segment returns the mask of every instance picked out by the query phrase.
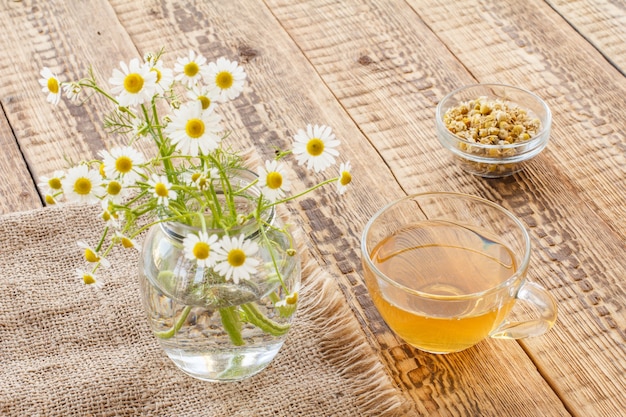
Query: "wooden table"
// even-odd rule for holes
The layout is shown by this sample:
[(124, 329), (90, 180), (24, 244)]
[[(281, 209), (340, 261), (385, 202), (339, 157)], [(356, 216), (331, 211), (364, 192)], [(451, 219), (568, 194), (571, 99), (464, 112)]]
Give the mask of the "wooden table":
[[(0, 194), (0, 213), (23, 211), (43, 206), (36, 178), (66, 167), (65, 158), (75, 161), (93, 156), (101, 149), (121, 143), (121, 138), (106, 135), (100, 121), (107, 104), (96, 99), (81, 108), (64, 102), (55, 108), (46, 103), (38, 82), (40, 68), (47, 65), (66, 79), (79, 79), (91, 63), (100, 79), (106, 81), (118, 63), (166, 47), (169, 63), (192, 48), (213, 59), (223, 55), (240, 61), (249, 75), (249, 85), (241, 99), (220, 109), (240, 146), (256, 148), (263, 157), (269, 157), (274, 143), (286, 149), (295, 131), (310, 122), (332, 125), (352, 163), (354, 182), (343, 200), (309, 197), (290, 205), (295, 222), (307, 231), (315, 260), (334, 275), (372, 347), (403, 394), (415, 402), (420, 414), (443, 416), (626, 416), (626, 207), (626, 3), (612, 0), (445, 1), (441, 0), (258, 0), (213, 2), (189, 0), (85, 0), (77, 1), (5, 0), (0, 6), (0, 106)], [(461, 353), (437, 357), (414, 350), (392, 335), (374, 308), (363, 284), (359, 251), (360, 234), (367, 219), (385, 203), (406, 194), (434, 190), (459, 191), (484, 197), (509, 209), (527, 224), (534, 248), (529, 278), (544, 285), (558, 301), (560, 316), (554, 328), (543, 337), (519, 341), (489, 340)], [(466, 174), (455, 168), (435, 137), (434, 115), (437, 102), (452, 89), (477, 82), (498, 82), (528, 88), (546, 100), (554, 115), (550, 145), (522, 172), (506, 179), (488, 180)], [(303, 187), (300, 177), (293, 187)]]

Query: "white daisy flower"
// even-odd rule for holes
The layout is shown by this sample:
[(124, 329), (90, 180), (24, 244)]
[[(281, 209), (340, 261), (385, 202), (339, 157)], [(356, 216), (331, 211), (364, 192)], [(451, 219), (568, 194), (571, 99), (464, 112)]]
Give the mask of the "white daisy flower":
[(82, 92), (82, 88), (80, 84), (75, 82), (71, 82), (71, 83), (64, 84), (62, 87), (64, 92), (69, 100), (73, 102), (77, 102), (78, 101), (80, 97), (80, 93)]
[(219, 178), (219, 170), (214, 167), (201, 171), (191, 172), (186, 172), (184, 175), (184, 180), (187, 185), (195, 187), (201, 190), (206, 189), (210, 186), (211, 180), (214, 179)]
[(61, 97), (61, 84), (58, 78), (48, 67), (44, 67), (40, 72), (42, 78), (38, 80), (42, 87), (42, 91), (47, 94), (46, 100), (56, 106), (59, 102)]
[(91, 247), (84, 241), (78, 241), (77, 243), (78, 247), (84, 249), (84, 257), (87, 262), (92, 263), (99, 263), (106, 268), (110, 267), (110, 262), (106, 259), (98, 255), (97, 251)]
[(102, 158), (104, 172), (106, 177), (113, 180), (121, 179), (125, 185), (132, 185), (142, 176), (144, 172), (140, 165), (146, 162), (142, 154), (130, 146), (125, 147), (114, 147), (111, 151), (101, 150), (98, 155)]
[(192, 260), (196, 260), (198, 267), (211, 267), (215, 264), (216, 252), (219, 248), (219, 244), (217, 235), (208, 235), (208, 233), (200, 231), (198, 235), (194, 234), (189, 234), (183, 240), (184, 253), (186, 258)]
[(337, 181), (337, 188), (339, 195), (344, 194), (347, 189), (348, 184), (351, 182), (352, 178), (350, 171), (351, 169), (351, 165), (349, 161), (345, 163), (341, 163), (339, 170), (339, 177)]
[(46, 193), (44, 197), (45, 203), (48, 205), (53, 205), (57, 204), (56, 196), (50, 193)]
[(71, 202), (78, 202), (93, 203), (98, 201), (98, 197), (97, 192), (99, 192), (102, 181), (100, 174), (96, 170), (89, 169), (87, 165), (79, 165), (69, 169), (66, 175), (62, 180), (62, 187), (67, 200)]
[(340, 154), (334, 147), (339, 145), (340, 141), (336, 139), (330, 127), (323, 125), (313, 125), (308, 124), (306, 131), (300, 129), (294, 137), (294, 147), (293, 152), (300, 166), (307, 163), (307, 169), (313, 169), (317, 172), (321, 172), (335, 163), (335, 157)]
[(199, 152), (205, 155), (209, 153), (217, 148), (221, 139), (220, 133), (222, 130), (220, 123), (221, 117), (212, 111), (214, 107), (210, 106), (207, 110), (203, 110), (200, 101), (194, 101), (185, 104), (175, 111), (172, 117), (172, 121), (168, 124), (165, 130), (166, 134), (170, 137), (172, 142), (181, 153), (193, 156), (197, 156)]
[(257, 171), (259, 178), (259, 186), (263, 194), (270, 202), (274, 202), (285, 197), (285, 192), (290, 191), (290, 182), (286, 177), (286, 173), (282, 164), (275, 160), (267, 160), (264, 166), (257, 167)]
[(113, 86), (111, 90), (112, 94), (117, 94), (117, 98), (119, 106), (124, 107), (149, 103), (156, 91), (156, 82), (157, 74), (153, 71), (151, 71), (148, 65), (141, 65), (138, 59), (134, 58), (130, 62), (128, 66), (123, 62), (119, 62), (122, 70), (114, 69), (112, 77), (109, 79), (109, 83)]
[(172, 185), (165, 176), (160, 176), (156, 174), (152, 174), (152, 178), (148, 183), (153, 189), (153, 195), (157, 200), (157, 204), (165, 206), (169, 206), (169, 199), (177, 199), (177, 193), (171, 189)]
[(141, 252), (141, 247), (137, 242), (136, 240), (132, 239), (129, 238), (118, 231), (116, 231), (115, 234), (115, 238), (125, 249), (133, 248), (140, 252)]
[(104, 192), (101, 196), (103, 203), (108, 200), (116, 204), (122, 203), (124, 199), (128, 194), (130, 190), (123, 185), (121, 181), (115, 180), (107, 180), (102, 185)]
[(217, 96), (211, 92), (208, 86), (194, 86), (189, 90), (187, 92), (187, 97), (193, 100), (199, 100), (202, 104), (202, 109), (204, 110), (208, 109), (211, 105), (215, 104)]
[(299, 298), (299, 293), (301, 286), (299, 282), (294, 288), (292, 292), (285, 297), (286, 298), (275, 303), (276, 308), (277, 307), (281, 307), (294, 306), (296, 305)]
[(226, 102), (239, 96), (244, 89), (246, 74), (242, 67), (238, 65), (237, 61), (230, 61), (221, 56), (215, 63), (210, 63), (203, 75), (204, 80), (209, 88), (209, 90), (218, 102)]
[(80, 269), (76, 269), (76, 274), (84, 283), (85, 284), (89, 285), (93, 285), (97, 288), (102, 288), (104, 284), (103, 280), (98, 279), (94, 273), (85, 271)]
[(234, 237), (224, 236), (220, 242), (220, 246), (217, 250), (216, 263), (214, 270), (228, 280), (232, 279), (237, 284), (241, 279), (246, 280), (250, 278), (250, 275), (256, 273), (256, 268), (261, 262), (257, 259), (252, 257), (258, 252), (259, 248), (257, 244), (251, 240), (246, 240), (242, 233), (239, 237)]
[(175, 76), (175, 80), (180, 81), (190, 87), (196, 84), (200, 81), (202, 74), (206, 69), (206, 58), (199, 54), (197, 56), (194, 51), (190, 50), (188, 56), (179, 58), (177, 60), (174, 67)]
[(120, 212), (115, 209), (114, 204), (111, 200), (105, 198), (101, 201), (101, 205), (103, 210), (100, 216), (107, 226), (116, 229), (120, 228), (120, 224), (124, 219), (124, 213)]
[(46, 193), (53, 194), (57, 193), (62, 192), (62, 181), (65, 175), (65, 172), (60, 170), (55, 170), (51, 177), (43, 176), (40, 179), (41, 182), (37, 184), (40, 189)]
[(162, 94), (165, 92), (170, 90), (174, 81), (174, 74), (172, 69), (164, 67), (163, 61), (159, 60), (155, 62), (149, 61), (148, 64), (150, 70), (156, 74), (156, 83), (157, 91)]

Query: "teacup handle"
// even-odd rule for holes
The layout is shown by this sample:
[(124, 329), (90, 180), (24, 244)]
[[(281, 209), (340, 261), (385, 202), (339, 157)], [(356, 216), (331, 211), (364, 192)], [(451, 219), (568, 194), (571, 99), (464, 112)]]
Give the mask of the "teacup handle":
[(557, 307), (556, 302), (552, 296), (540, 285), (527, 281), (521, 286), (515, 298), (529, 303), (537, 307), (540, 313), (540, 318), (538, 319), (523, 321), (510, 321), (506, 320), (489, 335), (493, 338), (516, 339), (539, 336), (547, 332), (555, 322), (557, 317)]

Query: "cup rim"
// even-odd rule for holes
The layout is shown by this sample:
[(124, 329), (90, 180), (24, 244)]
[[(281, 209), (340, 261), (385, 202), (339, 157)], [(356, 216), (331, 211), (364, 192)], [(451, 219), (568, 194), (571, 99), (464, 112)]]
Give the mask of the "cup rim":
[[(446, 301), (455, 301), (472, 299), (490, 294), (501, 290), (508, 287), (525, 273), (529, 264), (531, 248), (530, 237), (524, 224), (513, 214), (503, 207), (484, 198), (464, 193), (454, 192), (443, 192), (436, 191), (432, 192), (426, 192), (407, 195), (391, 202), (379, 209), (369, 220), (366, 224), (361, 237), (361, 255), (364, 261), (371, 270), (379, 277), (391, 285), (407, 293), (423, 298)], [(412, 289), (393, 280), (386, 275), (372, 262), (366, 242), (367, 235), (374, 222), (384, 213), (392, 207), (404, 201), (425, 196), (439, 196), (452, 197), (473, 200), (494, 208), (505, 215), (517, 225), (522, 234), (524, 242), (524, 253), (521, 261), (515, 273), (497, 285), (485, 290), (473, 293), (458, 295), (439, 295)]]

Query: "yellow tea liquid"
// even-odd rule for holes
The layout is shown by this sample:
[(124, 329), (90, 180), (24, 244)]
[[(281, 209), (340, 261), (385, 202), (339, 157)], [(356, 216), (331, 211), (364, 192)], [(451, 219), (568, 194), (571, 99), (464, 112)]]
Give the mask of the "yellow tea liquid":
[[(420, 292), (440, 296), (461, 296), (478, 293), (495, 287), (513, 275), (516, 270), (514, 253), (494, 237), (483, 231), (471, 229), (454, 223), (438, 221), (424, 221), (406, 227), (386, 238), (375, 247), (370, 255), (373, 262), (381, 272), (403, 286)], [(435, 353), (447, 353), (463, 350), (486, 338), (502, 321), (513, 305), (514, 299), (505, 290), (493, 295), (455, 299), (437, 299), (421, 297), (400, 289), (377, 277), (365, 267), (365, 276), (373, 300), (384, 319), (393, 331), (408, 343), (422, 350)]]

